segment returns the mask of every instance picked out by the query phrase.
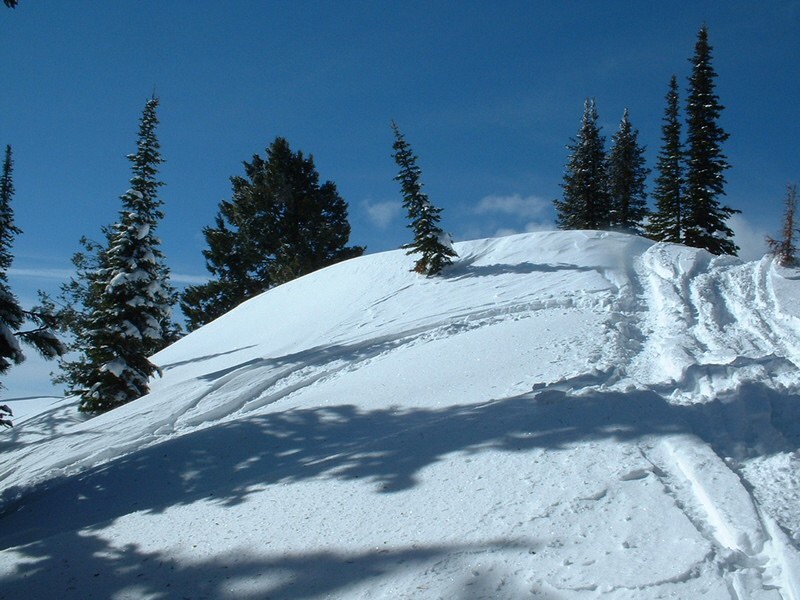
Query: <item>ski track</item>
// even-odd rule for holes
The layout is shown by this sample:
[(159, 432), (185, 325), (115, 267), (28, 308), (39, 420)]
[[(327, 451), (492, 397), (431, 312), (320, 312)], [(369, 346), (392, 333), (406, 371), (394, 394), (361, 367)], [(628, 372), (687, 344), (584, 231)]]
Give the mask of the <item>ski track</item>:
[[(75, 450), (61, 459), (38, 455), (36, 443), (28, 445), (20, 460), (8, 460), (10, 467), (0, 474), (0, 482), (26, 471), (28, 475), (24, 490), (14, 487), (5, 489), (1, 497), (4, 505), (55, 476), (70, 476), (90, 467), (121, 457), (131, 451), (143, 449), (172, 438), (223, 422), (235, 420), (266, 406), (284, 400), (316, 383), (325, 382), (368, 365), (378, 358), (434, 340), (450, 337), (510, 320), (520, 320), (546, 309), (575, 309), (608, 312), (612, 302), (608, 295), (579, 293), (575, 297), (538, 299), (522, 302), (513, 302), (493, 307), (483, 306), (411, 329), (369, 340), (342, 340), (328, 347), (310, 349), (289, 357), (255, 359), (199, 378), (209, 382), (198, 394), (196, 380), (183, 382), (166, 391), (157, 411), (163, 412), (163, 406), (173, 407), (144, 435), (137, 429), (122, 443), (97, 447), (91, 439), (103, 437), (92, 428), (78, 434), (73, 445)], [(86, 423), (98, 425), (97, 430), (101, 430), (101, 416)]]
[[(797, 367), (800, 345), (796, 323), (764, 316), (780, 314), (771, 280), (774, 275), (773, 259), (766, 257), (757, 263), (741, 264), (728, 257), (709, 259), (697, 253), (693, 261), (664, 264), (660, 246), (656, 244), (639, 258), (635, 269), (644, 289), (642, 329), (646, 331), (648, 343), (631, 363), (637, 367), (628, 372), (635, 386), (658, 391), (667, 399), (691, 403), (722, 398), (732, 402), (742, 402), (737, 394), (744, 382), (773, 379), (773, 385), (798, 387)], [(645, 453), (667, 492), (703, 536), (717, 549), (714, 559), (725, 576), (732, 599), (775, 598), (799, 600), (800, 556), (777, 522), (760, 508), (736, 468), (717, 455), (710, 444), (695, 436), (672, 436), (659, 441), (658, 448)], [(664, 382), (664, 372), (672, 383)]]

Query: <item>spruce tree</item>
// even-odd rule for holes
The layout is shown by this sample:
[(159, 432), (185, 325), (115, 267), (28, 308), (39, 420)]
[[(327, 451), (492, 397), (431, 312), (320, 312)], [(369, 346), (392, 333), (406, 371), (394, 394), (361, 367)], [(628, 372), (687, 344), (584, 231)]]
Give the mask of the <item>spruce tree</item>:
[(766, 239), (771, 252), (777, 259), (780, 264), (788, 267), (797, 265), (797, 248), (794, 241), (794, 234), (798, 231), (794, 224), (797, 201), (797, 184), (788, 184), (787, 190), (781, 239), (777, 240), (770, 237)]
[(417, 157), (413, 152), (396, 124), (392, 122), (392, 127), (395, 137), (393, 158), (400, 168), (398, 175), (393, 178), (401, 184), (403, 199), (403, 205), (406, 209), (409, 222), (408, 226), (414, 233), (414, 241), (401, 247), (407, 250), (407, 255), (420, 254), (412, 270), (430, 277), (439, 274), (445, 266), (452, 264), (452, 259), (457, 257), (449, 236), (438, 225), (442, 209), (432, 205), (426, 193), (422, 191), (423, 184), (420, 179), (421, 171), (417, 164)]
[(720, 204), (719, 197), (725, 194), (724, 190), (725, 182), (724, 171), (730, 167), (721, 147), (730, 135), (717, 123), (723, 108), (714, 90), (716, 74), (711, 63), (711, 47), (708, 42), (708, 29), (704, 25), (699, 31), (694, 55), (690, 60), (692, 64), (692, 72), (690, 76), (686, 109), (687, 120), (686, 181), (684, 231), (684, 242), (690, 246), (704, 248), (714, 254), (737, 254), (738, 249), (732, 240), (734, 233), (726, 224), (728, 218), (739, 211)]
[(79, 354), (77, 359), (61, 363), (65, 373), (61, 379), (71, 385), (70, 392), (80, 394), (80, 411), (99, 414), (149, 393), (148, 379), (159, 371), (149, 357), (176, 339), (178, 332), (171, 319), (171, 308), (177, 297), (169, 281), (169, 274), (155, 230), (163, 215), (157, 190), (164, 184), (157, 179), (157, 167), (163, 162), (156, 134), (158, 98), (153, 97), (147, 101), (140, 121), (136, 153), (128, 156), (132, 164), (131, 189), (121, 196), (122, 207), (118, 222), (104, 230), (106, 241), (104, 245), (82, 240), (89, 255), (79, 254), (73, 257), (79, 276), (64, 287), (62, 297), (66, 298), (65, 320), (74, 336), (73, 350)]
[[(11, 202), (14, 194), (12, 150), (10, 146), (6, 146), (0, 181), (0, 374), (6, 373), (13, 364), (19, 364), (25, 357), (19, 344), (18, 339), (33, 347), (39, 354), (48, 359), (56, 357), (63, 353), (64, 347), (54, 334), (55, 319), (44, 307), (38, 307), (29, 311), (22, 308), (9, 286), (7, 273), (13, 262), (11, 247), (15, 238), (21, 231), (15, 224)], [(20, 330), (26, 323), (33, 324), (35, 328), (28, 330)], [(0, 423), (10, 426), (11, 422), (7, 419), (0, 419)]]
[(273, 285), (279, 285), (338, 262), (363, 254), (364, 247), (346, 247), (350, 234), (347, 204), (339, 194), (334, 183), (328, 180), (321, 184), (312, 156), (305, 157), (301, 151), (292, 152), (286, 139), (278, 138), (268, 150), (268, 159), (264, 173), (266, 188), (272, 191), (275, 239), (275, 254), (269, 269), (269, 277)]
[(557, 226), (561, 229), (607, 229), (611, 221), (611, 205), (608, 189), (608, 181), (606, 169), (605, 141), (597, 124), (598, 116), (594, 100), (586, 99), (584, 106), (584, 112), (580, 129), (577, 136), (568, 147), (570, 153), (563, 180), (563, 200), (555, 200), (554, 204), (557, 212)]
[(14, 193), (12, 174), (13, 165), (11, 147), (6, 145), (2, 176), (0, 180), (0, 373), (5, 373), (14, 364), (18, 364), (24, 360), (24, 355), (14, 334), (22, 326), (25, 317), (18, 301), (11, 291), (7, 278), (7, 272), (11, 265), (13, 260), (10, 248), (15, 236), (21, 232), (14, 224), (12, 207), (10, 203)]
[(638, 131), (631, 126), (627, 109), (625, 108), (619, 129), (612, 138), (612, 145), (609, 153), (607, 166), (608, 188), (611, 203), (610, 220), (611, 228), (637, 234), (642, 233), (643, 222), (648, 213), (645, 187), (647, 175), (651, 172), (646, 168), (644, 154), (645, 148), (638, 143)]
[(208, 246), (203, 252), (212, 279), (204, 284), (187, 287), (181, 298), (181, 307), (187, 319), (187, 328), (193, 330), (215, 319), (244, 301), (273, 287), (337, 262), (363, 254), (364, 247), (346, 245), (350, 234), (347, 205), (331, 181), (321, 183), (312, 156), (305, 157), (302, 152), (293, 152), (285, 139), (278, 136), (266, 151), (266, 158), (254, 155), (251, 162), (244, 162), (244, 176), (231, 177), (232, 198), (221, 202), (213, 226), (202, 230)]
[(681, 140), (681, 126), (679, 118), (679, 98), (677, 78), (673, 75), (670, 81), (669, 90), (666, 96), (666, 107), (662, 125), (662, 144), (657, 160), (658, 176), (655, 180), (655, 187), (653, 193), (656, 209), (651, 216), (647, 231), (649, 236), (658, 241), (677, 243), (683, 243), (684, 219), (684, 183), (683, 174), (684, 152)]

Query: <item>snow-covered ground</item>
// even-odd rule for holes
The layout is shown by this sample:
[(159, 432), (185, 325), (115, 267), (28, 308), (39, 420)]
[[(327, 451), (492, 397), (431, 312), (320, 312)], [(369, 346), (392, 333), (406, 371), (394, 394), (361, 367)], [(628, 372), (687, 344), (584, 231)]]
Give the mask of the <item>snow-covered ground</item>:
[(155, 356), (164, 373), (149, 396), (89, 421), (76, 414), (74, 400), (36, 405), (1, 437), (0, 598), (261, 599), (379, 598), (460, 599), (678, 598), (800, 600), (800, 371), (800, 283), (797, 272), (779, 268), (769, 259), (748, 263), (620, 234), (555, 231), (456, 244), (461, 259), (440, 278), (426, 279), (409, 272), (410, 258), (400, 251), (362, 257), (312, 274), (259, 296)]

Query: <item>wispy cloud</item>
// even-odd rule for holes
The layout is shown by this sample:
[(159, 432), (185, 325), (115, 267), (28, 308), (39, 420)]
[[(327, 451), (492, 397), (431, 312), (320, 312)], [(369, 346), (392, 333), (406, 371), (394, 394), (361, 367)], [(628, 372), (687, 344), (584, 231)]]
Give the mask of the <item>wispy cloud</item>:
[(174, 283), (193, 285), (201, 284), (205, 283), (209, 281), (209, 276), (202, 276), (186, 274), (176, 273), (170, 273), (170, 281)]
[[(20, 278), (25, 278), (56, 281), (65, 281), (75, 276), (76, 272), (71, 269), (45, 268), (15, 268), (11, 267), (8, 272), (9, 276)], [(192, 285), (206, 283), (210, 279), (206, 276), (178, 273), (170, 273), (170, 280), (174, 283)]]
[(542, 216), (552, 203), (537, 196), (531, 195), (524, 197), (519, 194), (513, 194), (511, 195), (491, 195), (483, 197), (478, 203), (474, 210), (478, 214), (497, 214), (508, 215), (526, 219), (536, 218)]
[(381, 229), (387, 228), (392, 221), (398, 217), (401, 212), (402, 206), (401, 202), (397, 201), (390, 201), (374, 202), (370, 200), (363, 200), (362, 206), (370, 221), (377, 227)]
[(8, 274), (13, 277), (42, 279), (51, 280), (66, 280), (75, 275), (75, 271), (71, 269), (45, 268), (12, 268), (9, 269)]

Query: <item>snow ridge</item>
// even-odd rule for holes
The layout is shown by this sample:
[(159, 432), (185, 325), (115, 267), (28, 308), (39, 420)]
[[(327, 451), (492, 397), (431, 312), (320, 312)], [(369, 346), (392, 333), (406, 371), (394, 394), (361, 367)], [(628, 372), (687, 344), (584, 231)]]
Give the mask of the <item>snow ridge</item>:
[[(1, 475), (4, 528), (0, 540), (0, 597), (50, 597), (65, 578), (101, 597), (163, 598), (168, 588), (189, 597), (364, 598), (663, 598), (800, 598), (799, 426), (800, 282), (768, 258), (751, 263), (621, 234), (593, 232), (548, 232), (456, 244), (460, 260), (436, 279), (411, 274), (403, 251), (363, 257), (319, 271), (255, 298), (153, 357), (164, 373), (149, 396), (92, 420), (65, 418), (67, 403), (17, 424)], [(82, 564), (61, 565), (59, 556), (81, 557)], [(92, 574), (101, 570), (114, 575), (99, 581)]]

